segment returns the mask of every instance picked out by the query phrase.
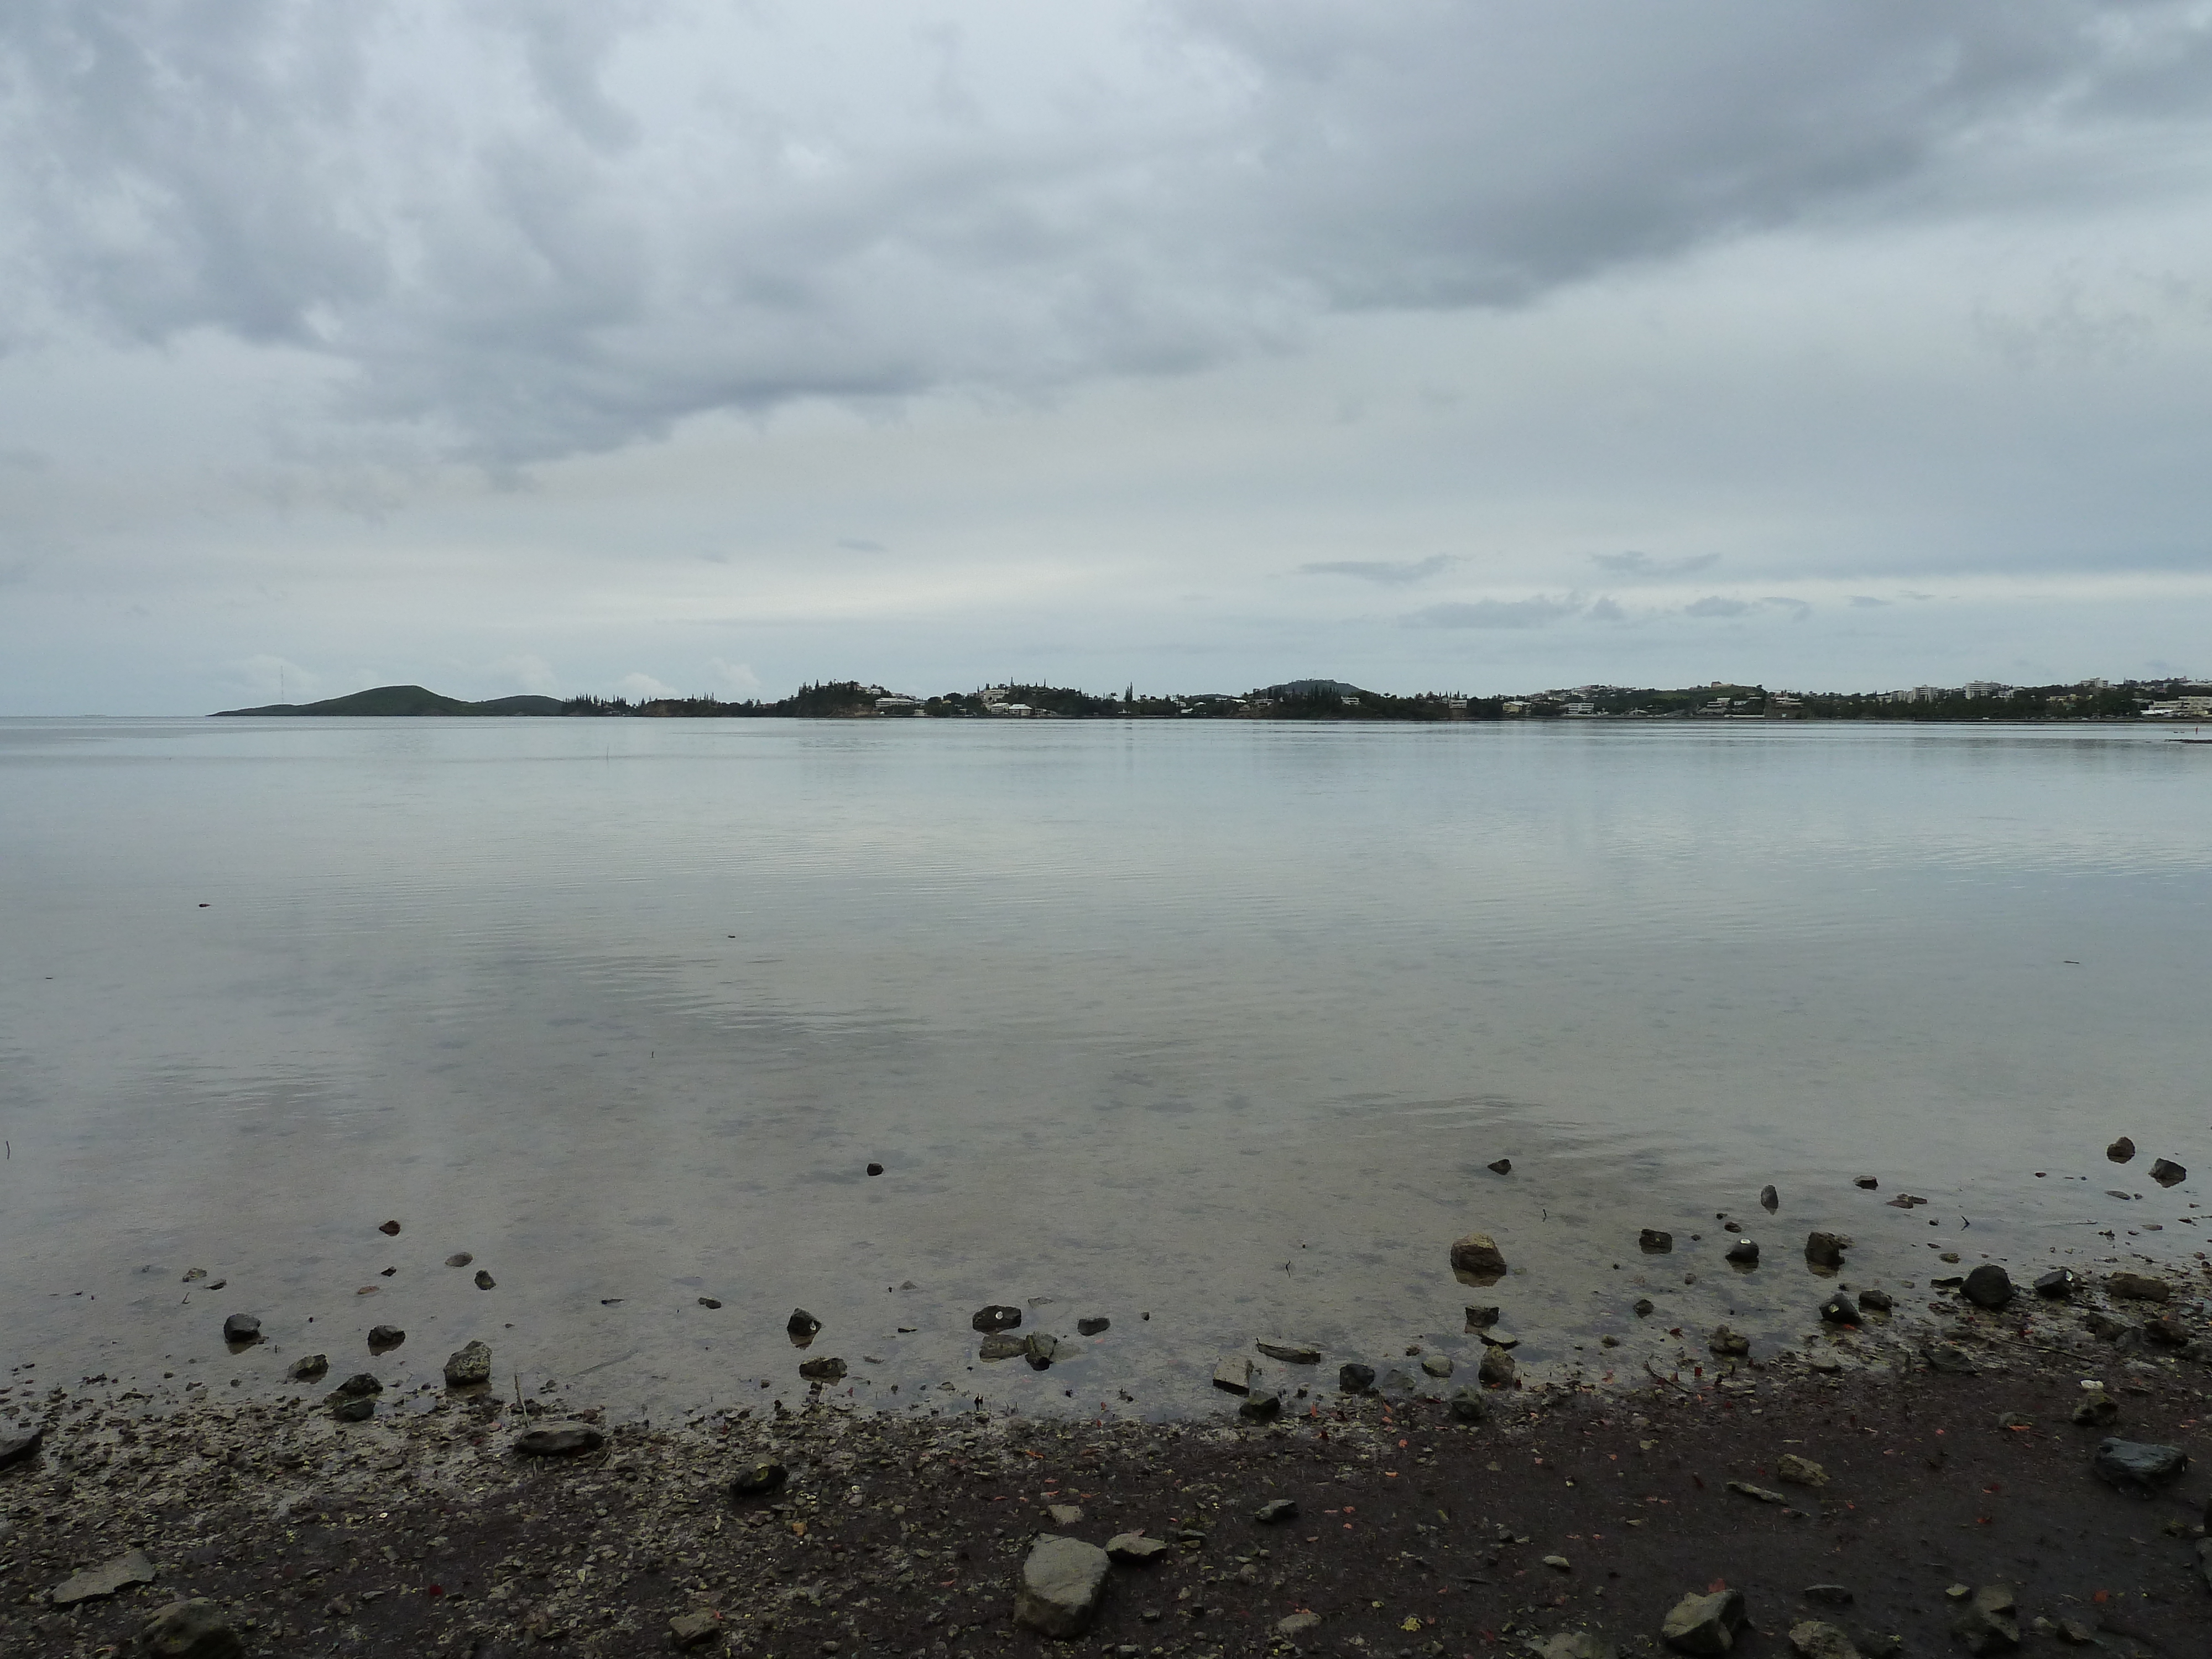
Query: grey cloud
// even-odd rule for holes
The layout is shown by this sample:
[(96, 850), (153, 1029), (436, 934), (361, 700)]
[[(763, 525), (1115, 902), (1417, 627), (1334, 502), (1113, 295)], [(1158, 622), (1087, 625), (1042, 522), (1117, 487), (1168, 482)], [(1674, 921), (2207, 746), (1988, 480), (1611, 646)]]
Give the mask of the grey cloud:
[(1480, 629), (1516, 629), (1542, 628), (1577, 616), (1584, 608), (1579, 600), (1539, 596), (1515, 602), (1492, 599), (1441, 604), (1410, 614), (1402, 619), (1409, 627)]
[(836, 544), (841, 549), (865, 553), (879, 554), (888, 550), (883, 544), (870, 539), (857, 538), (843, 538)]
[(1706, 569), (1719, 561), (1718, 554), (1692, 556), (1672, 561), (1658, 561), (1640, 551), (1631, 550), (1613, 553), (1596, 553), (1589, 556), (1594, 562), (1613, 573), (1639, 576), (1654, 576), (1687, 574)]
[(1683, 615), (1698, 617), (1734, 617), (1742, 616), (1753, 608), (1748, 602), (1720, 596), (1709, 596), (1683, 606)]
[(1388, 586), (1411, 585), (1439, 574), (1458, 561), (1449, 556), (1436, 555), (1416, 561), (1340, 561), (1310, 562), (1297, 567), (1297, 574), (1307, 575), (1340, 575)]
[(2203, 123), (2212, 101), (2203, 25), (2186, 0), (2136, 0), (2124, 14), (2076, 0), (1866, 0), (1866, 3), (1437, 5), (1424, 0), (1158, 0), (1109, 40), (1095, 18), (995, 54), (982, 29), (884, 44), (879, 12), (829, 1), (787, 10), (607, 0), (483, 0), (453, 9), (379, 0), (318, 8), (257, 0), (19, 0), (0, 12), (0, 264), (11, 273), (18, 336), (58, 318), (151, 343), (209, 329), (321, 354), (344, 373), (344, 412), (417, 432), (427, 447), (501, 464), (617, 447), (698, 412), (979, 387), (1029, 395), (1098, 374), (1176, 373), (1273, 345), (1330, 309), (1516, 304), (1599, 273), (1917, 189), (1916, 213), (1972, 173), (1954, 154), (2037, 124), (2092, 145), (2096, 121)]
[(1853, 608), (1887, 608), (1890, 602), (1876, 597), (1865, 595), (1850, 596), (1849, 603)]

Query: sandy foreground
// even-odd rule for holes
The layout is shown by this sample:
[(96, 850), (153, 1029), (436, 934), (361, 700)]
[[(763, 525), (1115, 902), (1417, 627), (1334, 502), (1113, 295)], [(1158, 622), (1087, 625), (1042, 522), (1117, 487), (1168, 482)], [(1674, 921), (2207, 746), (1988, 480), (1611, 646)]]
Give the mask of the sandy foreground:
[[(26, 1365), (9, 1375), (0, 1420), (44, 1433), (0, 1471), (0, 1654), (137, 1653), (150, 1619), (179, 1598), (206, 1598), (198, 1656), (726, 1654), (1462, 1655), (1540, 1650), (1582, 1656), (1662, 1651), (1662, 1622), (1686, 1594), (1741, 1590), (1749, 1622), (1735, 1644), (1746, 1655), (2009, 1651), (1972, 1609), (2013, 1595), (2022, 1648), (2165, 1656), (2212, 1654), (2212, 1568), (2199, 1553), (2209, 1480), (2201, 1463), (2144, 1491), (2115, 1486), (2092, 1466), (2108, 1436), (2203, 1452), (2209, 1427), (2203, 1285), (2173, 1273), (2163, 1304), (2085, 1287), (2065, 1301), (2027, 1294), (1992, 1312), (1948, 1296), (1854, 1328), (1820, 1327), (1787, 1352), (1726, 1360), (1686, 1331), (1675, 1368), (1633, 1371), (1612, 1387), (1520, 1382), (1462, 1396), (1473, 1375), (1431, 1379), (1409, 1354), (1382, 1393), (1343, 1394), (1333, 1369), (1311, 1368), (1272, 1421), (1252, 1421), (1227, 1393), (1214, 1419), (1177, 1423), (981, 1416), (950, 1397), (932, 1411), (877, 1414), (830, 1392), (794, 1411), (720, 1412), (676, 1425), (607, 1422), (589, 1401), (428, 1390), (379, 1396), (368, 1421), (340, 1422), (324, 1401), (342, 1371), (281, 1398), (176, 1404), (100, 1378), (64, 1388)], [(1023, 1562), (1041, 1534), (1104, 1543), (1130, 1533), (1166, 1544), (1152, 1561), (1114, 1564), (1088, 1628), (1057, 1640), (1015, 1622)], [(525, 1455), (518, 1435), (555, 1422), (581, 1425), (595, 1448), (567, 1455)], [(122, 1586), (64, 1607), (54, 1594), (76, 1574), (115, 1563)], [(733, 1494), (733, 1478), (769, 1462), (787, 1471), (773, 1491)], [(2102, 1382), (2105, 1422), (2075, 1423), (2085, 1377)]]

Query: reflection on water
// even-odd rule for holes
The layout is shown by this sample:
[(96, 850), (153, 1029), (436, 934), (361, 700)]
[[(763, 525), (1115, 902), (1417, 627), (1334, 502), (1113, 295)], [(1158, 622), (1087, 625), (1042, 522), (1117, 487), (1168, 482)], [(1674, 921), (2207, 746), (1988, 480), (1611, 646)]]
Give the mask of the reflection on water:
[[(1626, 1362), (1653, 1330), (1725, 1319), (1770, 1342), (1802, 1330), (1820, 1295), (1801, 1260), (1807, 1228), (1850, 1231), (1861, 1282), (1923, 1285), (1941, 1259), (2172, 1245), (2192, 1202), (2103, 1164), (2115, 1133), (2187, 1165), (2205, 1161), (2202, 987), (2212, 753), (2128, 729), (1135, 726), (864, 722), (0, 721), (1, 1243), (8, 1359), (52, 1371), (270, 1379), (301, 1351), (365, 1361), (370, 1326), (405, 1329), (379, 1373), (427, 1378), (470, 1336), (491, 1343), (498, 1380), (556, 1378), (639, 1410), (799, 1389), (785, 1321), (806, 1308), (860, 1395), (1169, 1411), (1200, 1405), (1217, 1352), (1278, 1337), (1376, 1361), (1417, 1343), (1476, 1358), (1448, 1247), (1471, 1230), (1494, 1236), (1513, 1269), (1492, 1291), (1528, 1364)], [(996, 1302), (1068, 1340), (1050, 1371), (978, 1361), (969, 1315)], [(229, 1311), (258, 1312), (270, 1340), (234, 1361), (215, 1345)], [(1723, 1270), (1739, 1236), (1765, 1246), (1755, 1272)], [(1638, 1251), (1644, 1227), (1674, 1234), (1672, 1255)], [(1899, 1186), (1933, 1200), (1923, 1212), (1885, 1206)]]

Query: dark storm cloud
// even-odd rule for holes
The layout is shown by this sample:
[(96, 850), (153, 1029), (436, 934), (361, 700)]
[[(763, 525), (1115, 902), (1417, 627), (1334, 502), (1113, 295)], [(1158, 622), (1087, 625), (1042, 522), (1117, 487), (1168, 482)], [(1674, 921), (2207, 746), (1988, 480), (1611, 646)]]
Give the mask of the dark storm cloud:
[[(416, 425), (436, 445), (507, 462), (614, 447), (708, 409), (763, 410), (810, 396), (883, 400), (952, 386), (1036, 393), (1098, 374), (1176, 372), (1269, 345), (1328, 310), (1517, 304), (1571, 283), (1753, 229), (1846, 210), (1929, 212), (2008, 131), (2203, 119), (2206, 26), (2177, 0), (1989, 5), (1911, 0), (1443, 4), (1442, 0), (1192, 0), (1092, 15), (1123, 21), (1121, 63), (1086, 44), (1000, 52), (884, 7), (705, 8), (587, 0), (372, 1), (328, 8), (255, 0), (17, 0), (0, 11), (0, 254), (17, 295), (16, 337), (71, 324), (155, 343), (205, 330), (306, 349), (337, 366), (353, 414)], [(818, 86), (775, 71), (785, 61), (836, 69)]]

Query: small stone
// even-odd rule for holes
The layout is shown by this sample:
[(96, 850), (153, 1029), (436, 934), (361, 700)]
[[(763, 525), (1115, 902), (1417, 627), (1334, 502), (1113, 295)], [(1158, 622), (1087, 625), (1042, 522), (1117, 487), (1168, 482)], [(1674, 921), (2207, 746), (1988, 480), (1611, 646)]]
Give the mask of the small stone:
[(387, 1236), (397, 1236), (402, 1230), (402, 1224), (396, 1219), (389, 1219), (379, 1225), (378, 1231)]
[(1486, 1349), (1479, 1367), (1478, 1375), (1480, 1381), (1486, 1386), (1502, 1389), (1512, 1386), (1516, 1381), (1517, 1369), (1512, 1355), (1505, 1349), (1492, 1347)]
[(2083, 1621), (2069, 1618), (2063, 1618), (2057, 1621), (2058, 1639), (2073, 1645), (2092, 1645), (2096, 1644), (2097, 1638), (2092, 1628)]
[(1874, 1190), (1878, 1188), (1878, 1179), (1871, 1176), (1861, 1176), (1854, 1179), (1854, 1185), (1861, 1189)]
[(2034, 1419), (2020, 1412), (2008, 1410), (1999, 1413), (1996, 1420), (1996, 1426), (2002, 1431), (2009, 1431), (2033, 1429)]
[(866, 1167), (866, 1173), (870, 1178), (879, 1176), (884, 1173), (884, 1166), (878, 1162), (869, 1162)]
[(2180, 1447), (2107, 1437), (2099, 1444), (2092, 1462), (2095, 1474), (2119, 1489), (2142, 1492), (2171, 1483), (2185, 1472), (2191, 1460)]
[(1047, 1514), (1055, 1525), (1062, 1527), (1072, 1527), (1081, 1522), (1085, 1515), (1079, 1505), (1066, 1504), (1054, 1504), (1047, 1506)]
[(135, 1549), (98, 1566), (85, 1569), (55, 1587), (48, 1595), (48, 1601), (57, 1607), (70, 1607), (87, 1601), (107, 1597), (129, 1586), (153, 1583), (157, 1576), (155, 1568), (143, 1550)]
[(1824, 1622), (1806, 1620), (1792, 1626), (1787, 1633), (1792, 1651), (1800, 1659), (1863, 1659), (1859, 1650), (1844, 1631)]
[(1521, 1340), (1516, 1334), (1500, 1329), (1495, 1329), (1480, 1334), (1480, 1340), (1485, 1346), (1507, 1350), (1516, 1349), (1520, 1345)]
[(342, 1422), (358, 1422), (370, 1420), (375, 1414), (375, 1402), (371, 1397), (337, 1399), (332, 1406), (331, 1414), (336, 1420)]
[(1022, 1311), (1019, 1308), (1001, 1304), (990, 1304), (980, 1310), (971, 1316), (971, 1328), (980, 1333), (994, 1333), (1018, 1328), (1022, 1322)]
[(1279, 1393), (1256, 1394), (1243, 1400), (1238, 1408), (1240, 1415), (1249, 1420), (1269, 1421), (1279, 1416), (1282, 1407), (1282, 1401)]
[(1113, 1560), (1133, 1565), (1149, 1564), (1169, 1552), (1171, 1547), (1165, 1540), (1149, 1537), (1140, 1533), (1133, 1532), (1117, 1534), (1109, 1539), (1105, 1547), (1107, 1553)]
[(1296, 1518), (1299, 1511), (1296, 1501), (1285, 1497), (1268, 1500), (1258, 1507), (1254, 1513), (1255, 1521), (1263, 1524), (1277, 1524)]
[(1489, 1416), (1486, 1404), (1479, 1389), (1463, 1387), (1452, 1395), (1449, 1408), (1454, 1419), (1462, 1423), (1477, 1424), (1486, 1421)]
[(1753, 1267), (1758, 1265), (1760, 1255), (1760, 1247), (1753, 1241), (1747, 1239), (1739, 1239), (1729, 1247), (1724, 1258), (1729, 1262), (1739, 1266)]
[(474, 1276), (473, 1281), (477, 1288), (488, 1291), (495, 1287), (496, 1281), (488, 1271), (479, 1270)]
[(351, 1376), (337, 1385), (330, 1396), (327, 1403), (337, 1403), (339, 1400), (368, 1397), (382, 1393), (384, 1385), (372, 1373), (358, 1373)]
[(1731, 1652), (1737, 1633), (1747, 1621), (1742, 1592), (1731, 1589), (1704, 1595), (1692, 1594), (1684, 1596), (1667, 1615), (1662, 1627), (1662, 1639), (1674, 1650), (1697, 1656), (1719, 1656)]
[(2005, 1307), (2014, 1297), (2014, 1289), (2008, 1273), (2002, 1267), (1991, 1263), (1984, 1263), (1966, 1273), (1961, 1293), (1965, 1298), (1978, 1306), (1993, 1310)]
[(1671, 1253), (1674, 1242), (1672, 1234), (1668, 1231), (1647, 1228), (1640, 1231), (1638, 1240), (1639, 1249), (1648, 1254)]
[(368, 1344), (373, 1352), (382, 1352), (402, 1345), (405, 1340), (405, 1332), (398, 1328), (386, 1324), (381, 1324), (371, 1328), (367, 1337)]
[(236, 1344), (255, 1343), (260, 1340), (260, 1322), (257, 1316), (243, 1313), (228, 1316), (224, 1321), (223, 1334), (226, 1341)]
[(1900, 1194), (1886, 1201), (1887, 1206), (1907, 1211), (1926, 1205), (1928, 1200), (1922, 1197), (1908, 1194)]
[(1863, 1312), (1869, 1310), (1888, 1313), (1893, 1310), (1893, 1299), (1888, 1292), (1877, 1289), (1867, 1289), (1856, 1292), (1858, 1304)]
[(1819, 1310), (1819, 1316), (1825, 1322), (1845, 1326), (1856, 1326), (1861, 1322), (1860, 1310), (1850, 1296), (1839, 1291), (1832, 1295), (1821, 1304)]
[(2154, 1162), (2150, 1171), (2152, 1179), (2163, 1188), (2170, 1188), (2185, 1181), (2188, 1174), (2186, 1168), (2162, 1158)]
[(1512, 1165), (1510, 1158), (1501, 1158), (1492, 1162), (1486, 1166), (1491, 1171), (1501, 1175), (1510, 1174)]
[(1787, 1506), (1789, 1500), (1784, 1493), (1746, 1481), (1732, 1480), (1726, 1483), (1727, 1490), (1767, 1504)]
[(710, 1310), (720, 1310), (724, 1304), (719, 1299), (709, 1297), (702, 1296), (697, 1298), (697, 1305)]
[(1778, 1459), (1775, 1470), (1777, 1477), (1785, 1482), (1814, 1487), (1823, 1487), (1828, 1484), (1829, 1477), (1823, 1466), (1818, 1462), (1794, 1453), (1786, 1453)]
[(574, 1455), (599, 1450), (605, 1444), (605, 1436), (596, 1427), (582, 1423), (556, 1423), (534, 1427), (516, 1437), (513, 1449), (522, 1455), (534, 1456), (560, 1456)]
[(319, 1379), (327, 1373), (329, 1363), (326, 1355), (317, 1353), (298, 1357), (288, 1365), (286, 1375), (289, 1381), (308, 1381)]
[(2110, 1426), (2118, 1417), (2118, 1404), (2101, 1388), (2084, 1391), (2083, 1397), (2071, 1413), (2072, 1422), (2080, 1426)]
[(1288, 1615), (1276, 1622), (1274, 1628), (1278, 1635), (1287, 1638), (1294, 1638), (1316, 1628), (1322, 1621), (1319, 1615), (1309, 1610), (1302, 1610)]
[(2126, 1164), (2135, 1157), (2136, 1151), (2136, 1146), (2130, 1138), (2123, 1135), (2107, 1146), (2106, 1153), (2107, 1158), (2117, 1164)]
[(1340, 1391), (1350, 1394), (1364, 1394), (1374, 1386), (1376, 1374), (1373, 1368), (1364, 1364), (1348, 1363), (1340, 1367), (1339, 1385)]
[(152, 1659), (243, 1659), (246, 1650), (242, 1640), (215, 1602), (206, 1598), (194, 1597), (173, 1602), (161, 1608), (140, 1632), (140, 1649)]
[(802, 1379), (817, 1382), (832, 1382), (842, 1380), (848, 1373), (848, 1366), (842, 1358), (824, 1357), (802, 1362), (798, 1370)]
[(732, 1478), (729, 1489), (732, 1498), (756, 1497), (771, 1493), (783, 1487), (789, 1477), (786, 1465), (777, 1462), (765, 1461), (750, 1464), (740, 1469)]
[(1850, 1247), (1851, 1242), (1848, 1236), (1815, 1230), (1808, 1234), (1804, 1252), (1806, 1260), (1815, 1267), (1838, 1267), (1842, 1263), (1844, 1251)]
[(2118, 1272), (2107, 1276), (2104, 1285), (2109, 1294), (2119, 1297), (2164, 1303), (2171, 1299), (2171, 1287), (2162, 1279), (2129, 1272)]
[(1831, 1583), (1821, 1583), (1807, 1587), (1801, 1593), (1804, 1600), (1816, 1605), (1836, 1607), (1850, 1606), (1855, 1602), (1855, 1594), (1849, 1587)]
[(1255, 1344), (1257, 1351), (1268, 1357), (1285, 1363), (1304, 1364), (1317, 1364), (1322, 1358), (1321, 1350), (1309, 1345), (1272, 1340), (1260, 1340)]
[(1490, 1328), (1498, 1323), (1501, 1315), (1501, 1309), (1496, 1305), (1468, 1304), (1465, 1308), (1465, 1328), (1469, 1333)]
[(1243, 1395), (1249, 1392), (1255, 1368), (1249, 1358), (1240, 1354), (1226, 1357), (1218, 1362), (1212, 1374), (1212, 1381), (1214, 1387), (1233, 1394)]
[(1493, 1282), (1508, 1273), (1508, 1266), (1498, 1245), (1490, 1235), (1476, 1232), (1464, 1236), (1450, 1245), (1449, 1263), (1455, 1273), (1466, 1274), (1481, 1283)]
[(1656, 1310), (1656, 1305), (1648, 1298), (1639, 1297), (1632, 1305), (1633, 1313), (1639, 1318), (1649, 1317)]
[(1759, 1201), (1763, 1207), (1771, 1212), (1778, 1209), (1779, 1199), (1776, 1187), (1771, 1184), (1762, 1188), (1759, 1195)]
[(447, 1257), (444, 1264), (450, 1268), (458, 1268), (465, 1267), (471, 1264), (474, 1259), (472, 1253), (468, 1251), (459, 1251)]
[(1101, 1334), (1110, 1328), (1110, 1318), (1104, 1316), (1079, 1317), (1077, 1327), (1079, 1335), (1089, 1336)]
[(2057, 1299), (2069, 1297), (2081, 1281), (2070, 1269), (2060, 1267), (2044, 1273), (2033, 1281), (2033, 1288), (2039, 1296)]
[(2009, 1650), (2021, 1644), (2014, 1592), (2008, 1585), (1989, 1585), (1977, 1589), (1953, 1626), (1953, 1634), (1973, 1654), (1978, 1656)]
[(2082, 1325), (2097, 1340), (2108, 1342), (2114, 1341), (2130, 1331), (2131, 1328), (2101, 1310), (2093, 1310), (2083, 1316)]
[[(1940, 1260), (1948, 1263), (1958, 1263), (1962, 1259), (1957, 1251), (1946, 1251), (1942, 1253)], [(1963, 1282), (1962, 1279), (1955, 1278), (1948, 1282), (1956, 1285)]]
[(1946, 1588), (1944, 1594), (1946, 1598), (1954, 1602), (1964, 1603), (1972, 1594), (1972, 1587), (1962, 1583), (1954, 1583)]
[(792, 1337), (810, 1340), (823, 1328), (822, 1321), (804, 1308), (795, 1308), (787, 1320), (786, 1332)]
[(1015, 1623), (1060, 1640), (1079, 1636), (1090, 1626), (1103, 1597), (1110, 1564), (1106, 1552), (1081, 1540), (1048, 1534), (1036, 1539), (1023, 1565), (1014, 1606)]
[(1750, 1346), (1748, 1339), (1723, 1324), (1715, 1328), (1708, 1340), (1709, 1351), (1717, 1356), (1726, 1358), (1741, 1358), (1748, 1356)]
[(1449, 1378), (1453, 1373), (1454, 1363), (1449, 1356), (1437, 1353), (1431, 1353), (1424, 1356), (1421, 1361), (1421, 1369), (1430, 1377), (1441, 1380)]
[(492, 1352), (489, 1346), (480, 1340), (472, 1340), (448, 1357), (443, 1369), (444, 1380), (448, 1389), (488, 1385), (491, 1373)]
[(1542, 1557), (1542, 1564), (1556, 1571), (1571, 1571), (1571, 1564), (1568, 1558), (1559, 1555), (1553, 1554)]
[(723, 1628), (720, 1615), (714, 1611), (703, 1609), (671, 1618), (669, 1624), (670, 1638), (678, 1649), (691, 1649), (715, 1642), (721, 1638)]

